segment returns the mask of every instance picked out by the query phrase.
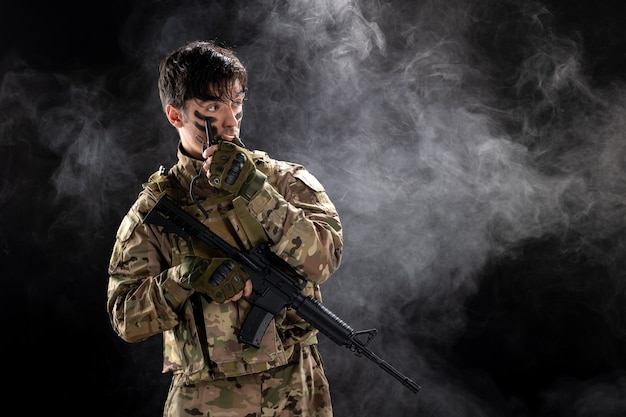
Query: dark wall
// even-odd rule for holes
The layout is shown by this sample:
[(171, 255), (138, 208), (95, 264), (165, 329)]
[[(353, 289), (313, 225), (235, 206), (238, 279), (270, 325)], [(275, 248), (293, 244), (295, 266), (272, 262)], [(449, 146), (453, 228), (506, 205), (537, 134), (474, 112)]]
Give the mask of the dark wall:
[(13, 2), (2, 7), (0, 63), (0, 251), (4, 285), (2, 309), (8, 354), (10, 396), (27, 415), (56, 411), (69, 415), (149, 416), (160, 415), (170, 376), (161, 374), (161, 338), (130, 345), (113, 334), (106, 311), (107, 264), (117, 225), (151, 172), (174, 161), (177, 136), (162, 116), (156, 90), (157, 61), (166, 53), (188, 40), (218, 38), (234, 48), (252, 75), (242, 135), (248, 145), (306, 165), (325, 184), (342, 217), (346, 246), (342, 268), (323, 286), (324, 304), (357, 329), (376, 327), (380, 332), (369, 347), (424, 388), (415, 396), (373, 364), (321, 336), (321, 347), (332, 386), (337, 416), (622, 416), (626, 411), (626, 329), (624, 243), (626, 37), (622, 28), (626, 10), (622, 2), (560, 1), (314, 1), (186, 2)]

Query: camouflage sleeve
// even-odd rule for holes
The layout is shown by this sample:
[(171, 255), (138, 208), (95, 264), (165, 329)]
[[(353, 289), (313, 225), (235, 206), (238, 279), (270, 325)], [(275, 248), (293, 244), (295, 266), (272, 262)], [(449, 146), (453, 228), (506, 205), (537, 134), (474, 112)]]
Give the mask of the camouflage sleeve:
[(143, 225), (142, 219), (154, 202), (142, 194), (124, 218), (119, 226), (109, 265), (109, 278), (107, 296), (107, 308), (113, 329), (123, 339), (129, 342), (139, 342), (151, 336), (173, 328), (178, 324), (178, 316), (175, 311), (190, 294), (176, 283), (179, 277), (179, 267), (169, 268), (171, 255), (167, 236), (159, 233), (151, 226)]
[(248, 206), (249, 211), (261, 224), (271, 240), (272, 250), (290, 264), (307, 279), (317, 284), (323, 283), (340, 265), (343, 246), (342, 228), (338, 214), (323, 187), (315, 177), (302, 166), (285, 162), (273, 161), (276, 165), (271, 171), (263, 188), (251, 200)]

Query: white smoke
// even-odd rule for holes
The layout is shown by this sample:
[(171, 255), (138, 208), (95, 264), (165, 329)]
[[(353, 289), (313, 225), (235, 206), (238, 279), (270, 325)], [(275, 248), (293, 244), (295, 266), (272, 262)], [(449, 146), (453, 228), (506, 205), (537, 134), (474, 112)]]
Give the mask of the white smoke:
[[(624, 89), (620, 82), (593, 86), (581, 37), (557, 30), (550, 10), (540, 3), (517, 0), (497, 1), (447, 0), (443, 1), (309, 0), (304, 1), (256, 0), (239, 4), (186, 0), (175, 3), (136, 2), (118, 38), (127, 63), (95, 73), (47, 74), (20, 67), (3, 75), (0, 91), (4, 113), (0, 117), (1, 145), (21, 147), (20, 166), (33, 163), (38, 188), (29, 177), (8, 169), (0, 190), (0, 207), (8, 207), (24, 191), (55, 214), (51, 227), (35, 235), (46, 245), (74, 230), (82, 243), (99, 239), (108, 252), (118, 222), (151, 171), (173, 162), (177, 138), (162, 114), (156, 90), (157, 67), (163, 55), (190, 40), (217, 39), (234, 48), (250, 73), (250, 95), (244, 111), (242, 138), (249, 147), (266, 150), (274, 157), (302, 163), (321, 180), (338, 209), (344, 226), (345, 247), (343, 267), (322, 287), (325, 304), (356, 329), (377, 327), (380, 331), (370, 348), (425, 388), (415, 397), (373, 364), (322, 337), (322, 349), (338, 416), (374, 415), (489, 416), (517, 409), (520, 415), (531, 415), (522, 399), (503, 399), (496, 382), (486, 371), (457, 369), (448, 354), (468, 327), (466, 303), (478, 291), (486, 264), (515, 253), (516, 244), (550, 235), (565, 243), (575, 234), (581, 237), (569, 251), (606, 266), (609, 281), (622, 295), (623, 232), (626, 155)], [(607, 411), (593, 401), (599, 397), (620, 410), (616, 391), (624, 384), (619, 375), (607, 381), (560, 381), (545, 392), (546, 403), (555, 409), (581, 410), (579, 416)], [(626, 332), (620, 320), (620, 299), (609, 296), (603, 308), (607, 326), (617, 335)], [(477, 381), (498, 399), (489, 404), (477, 396), (467, 380)], [(574, 391), (583, 393), (575, 405), (559, 403)], [(576, 285), (554, 280), (541, 285)], [(85, 222), (111, 229), (84, 228)], [(18, 165), (6, 155), (5, 167)]]

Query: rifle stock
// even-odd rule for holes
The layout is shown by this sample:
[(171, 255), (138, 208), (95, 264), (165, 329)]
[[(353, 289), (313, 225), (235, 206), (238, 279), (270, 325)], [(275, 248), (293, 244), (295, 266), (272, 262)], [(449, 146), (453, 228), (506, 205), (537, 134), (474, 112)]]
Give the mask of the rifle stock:
[[(345, 346), (358, 356), (365, 356), (416, 394), (421, 387), (375, 354), (367, 346), (377, 333), (376, 329), (356, 331), (315, 299), (302, 293), (306, 281), (289, 264), (273, 253), (266, 244), (242, 252), (226, 242), (198, 220), (178, 206), (172, 198), (164, 194), (144, 219), (144, 223), (162, 226), (165, 233), (175, 233), (185, 239), (193, 237), (219, 250), (226, 256), (238, 262), (250, 274), (253, 285), (253, 294), (248, 300), (252, 306), (246, 317), (238, 334), (239, 342), (258, 348), (262, 337), (272, 319), (284, 308), (292, 307), (301, 318), (309, 323), (340, 346)], [(367, 335), (367, 341), (360, 340), (363, 335)]]

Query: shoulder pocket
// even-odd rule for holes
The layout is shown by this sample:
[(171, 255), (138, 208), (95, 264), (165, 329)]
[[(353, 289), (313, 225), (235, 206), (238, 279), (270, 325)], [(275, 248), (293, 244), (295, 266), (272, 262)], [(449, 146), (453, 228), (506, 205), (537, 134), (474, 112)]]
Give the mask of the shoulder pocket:
[(138, 216), (135, 212), (131, 210), (127, 214), (123, 219), (120, 225), (116, 234), (116, 239), (121, 242), (127, 241), (130, 237), (132, 233), (140, 222), (140, 220)]
[(309, 187), (316, 192), (326, 191), (323, 186), (310, 172), (305, 169), (299, 169), (294, 173), (294, 177), (300, 180)]

